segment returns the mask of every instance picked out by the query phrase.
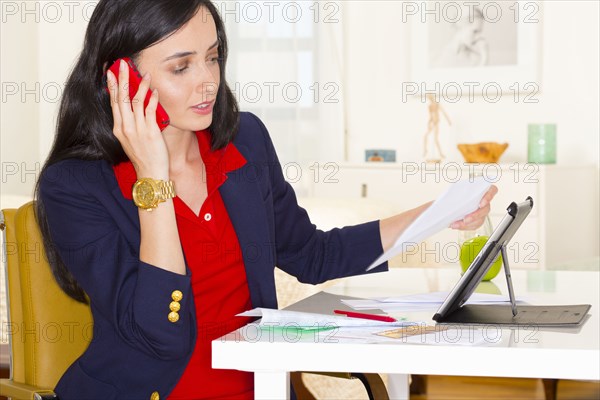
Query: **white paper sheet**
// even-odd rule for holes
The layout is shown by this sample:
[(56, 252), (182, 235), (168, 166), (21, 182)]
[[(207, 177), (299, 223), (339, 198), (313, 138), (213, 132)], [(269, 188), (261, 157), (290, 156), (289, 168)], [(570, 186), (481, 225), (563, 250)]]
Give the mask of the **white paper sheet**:
[[(401, 345), (404, 344), (415, 344), (449, 346), (497, 346), (508, 341), (510, 334), (501, 330), (495, 330), (491, 331), (470, 325), (455, 327), (446, 330), (442, 330), (427, 334), (410, 336), (403, 336), (399, 338), (393, 338), (377, 335), (382, 332), (381, 328), (375, 327), (341, 327), (331, 333), (327, 338), (327, 342), (346, 343), (389, 343)], [(425, 323), (416, 323), (418, 325)]]
[[(450, 292), (433, 292), (393, 297), (387, 297), (368, 299), (359, 299), (355, 300), (347, 299), (341, 299), (342, 303), (356, 310), (379, 309), (386, 313), (402, 311), (421, 311), (439, 308)], [(466, 304), (486, 304), (503, 302), (510, 303), (509, 297), (505, 295), (478, 293), (473, 293)], [(525, 298), (519, 297), (516, 302), (521, 304), (525, 303)]]
[(366, 327), (370, 326), (375, 327), (389, 327), (400, 326), (407, 323), (402, 321), (394, 322), (387, 322), (357, 318), (353, 318), (342, 316), (301, 312), (297, 311), (281, 310), (262, 308), (256, 308), (236, 315), (238, 316), (257, 317), (262, 317), (258, 324), (262, 326), (277, 326), (282, 327), (293, 326), (299, 328), (310, 328), (331, 326), (348, 327)]
[[(437, 303), (442, 304), (450, 293), (446, 291), (440, 291), (438, 292), (434, 292), (401, 296), (381, 298), (380, 301), (388, 303)], [(468, 299), (467, 304), (479, 304), (503, 302), (510, 302), (509, 296), (499, 294), (477, 293), (473, 293)]]
[(452, 223), (461, 219), (472, 212), (476, 211), (482, 198), (491, 186), (482, 176), (454, 183), (425, 210), (401, 235), (390, 249), (385, 252), (368, 267), (367, 271), (372, 269), (395, 256), (405, 251), (407, 246), (417, 244), (428, 237), (448, 227)]

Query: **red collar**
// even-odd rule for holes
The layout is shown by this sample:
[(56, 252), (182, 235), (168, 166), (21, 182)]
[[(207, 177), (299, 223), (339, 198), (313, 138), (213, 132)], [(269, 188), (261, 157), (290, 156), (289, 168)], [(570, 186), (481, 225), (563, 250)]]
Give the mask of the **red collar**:
[[(210, 147), (211, 133), (207, 130), (195, 131), (198, 140), (199, 150), (205, 165), (208, 181), (208, 191), (209, 193), (220, 186), (227, 178), (226, 173), (240, 168), (248, 162), (231, 141), (224, 149), (212, 151)], [(131, 200), (132, 198), (132, 188), (137, 179), (136, 172), (131, 161), (128, 160), (112, 166), (119, 186), (124, 197)]]

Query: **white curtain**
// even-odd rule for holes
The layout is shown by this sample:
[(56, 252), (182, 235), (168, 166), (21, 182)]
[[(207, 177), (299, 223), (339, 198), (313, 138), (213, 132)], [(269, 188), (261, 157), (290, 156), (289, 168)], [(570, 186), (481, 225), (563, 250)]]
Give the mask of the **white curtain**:
[(340, 162), (344, 159), (343, 71), (342, 10), (340, 2), (330, 1), (221, 1), (215, 3), (225, 23), (230, 49), (227, 71), (227, 79), (239, 102), (241, 110), (253, 112), (261, 118), (269, 130), (289, 181), (296, 184), (297, 190), (306, 186), (301, 182), (318, 180), (314, 163)]

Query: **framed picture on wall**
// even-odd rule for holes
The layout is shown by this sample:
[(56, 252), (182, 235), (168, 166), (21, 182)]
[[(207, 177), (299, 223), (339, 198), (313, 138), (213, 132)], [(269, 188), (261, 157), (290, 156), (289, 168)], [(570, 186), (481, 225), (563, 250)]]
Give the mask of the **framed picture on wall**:
[(464, 2), (432, 1), (422, 3), (423, 9), (414, 11), (410, 14), (411, 30), (411, 90), (420, 93), (435, 91), (446, 98), (462, 95), (495, 97), (507, 93), (537, 93), (540, 89), (539, 69), (540, 34), (542, 19), (541, 3), (534, 1), (523, 2), (511, 1), (484, 1)]

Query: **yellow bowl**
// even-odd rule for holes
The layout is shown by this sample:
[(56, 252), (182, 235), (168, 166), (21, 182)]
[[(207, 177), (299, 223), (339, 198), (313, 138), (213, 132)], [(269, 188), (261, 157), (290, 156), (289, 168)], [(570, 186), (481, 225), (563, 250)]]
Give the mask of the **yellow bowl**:
[(508, 146), (508, 143), (484, 142), (479, 143), (469, 144), (458, 144), (457, 146), (467, 163), (497, 163), (501, 156)]

